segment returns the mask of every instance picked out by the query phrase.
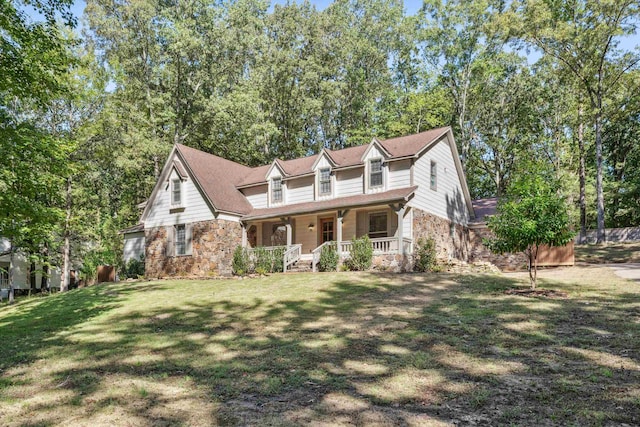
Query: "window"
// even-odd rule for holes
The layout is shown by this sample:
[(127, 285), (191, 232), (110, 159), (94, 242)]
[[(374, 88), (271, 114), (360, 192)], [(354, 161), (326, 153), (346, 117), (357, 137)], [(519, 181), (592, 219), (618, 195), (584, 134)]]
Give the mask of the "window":
[(383, 212), (379, 213), (371, 213), (369, 216), (369, 230), (368, 237), (373, 238), (387, 237), (387, 214)]
[(186, 255), (186, 228), (184, 224), (180, 225), (175, 225), (175, 255)]
[(430, 187), (433, 191), (437, 190), (437, 164), (435, 161), (431, 161), (430, 168)]
[(282, 202), (283, 199), (282, 194), (282, 180), (279, 176), (278, 178), (273, 178), (272, 181), (272, 196), (271, 200), (273, 204), (274, 203)]
[(172, 192), (171, 205), (174, 206), (180, 206), (182, 205), (181, 194), (181, 180), (179, 179), (174, 179), (172, 182)]
[(9, 279), (8, 274), (9, 264), (4, 265), (0, 266), (0, 289), (4, 289), (9, 287)]
[(330, 168), (321, 168), (319, 174), (319, 183), (320, 189), (319, 194), (324, 195), (331, 194), (331, 179)]
[(379, 187), (383, 185), (383, 181), (382, 160), (380, 159), (370, 160), (369, 183), (369, 188)]

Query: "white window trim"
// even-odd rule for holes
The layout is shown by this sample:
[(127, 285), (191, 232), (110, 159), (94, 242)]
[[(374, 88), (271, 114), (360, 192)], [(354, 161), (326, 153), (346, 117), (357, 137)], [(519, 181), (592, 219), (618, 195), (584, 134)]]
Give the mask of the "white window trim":
[[(334, 180), (332, 172), (331, 167), (325, 166), (326, 167), (319, 168), (317, 172), (317, 198), (325, 198), (333, 196), (334, 186)], [(322, 176), (322, 170), (329, 170), (329, 192), (324, 193), (321, 191), (322, 187), (321, 174)]]
[[(180, 178), (175, 178), (171, 180), (170, 191), (170, 204), (171, 208), (180, 208), (184, 207), (184, 197), (185, 199), (183, 180)], [(174, 200), (174, 193), (176, 182), (179, 186), (179, 190), (180, 200), (176, 203)]]
[[(365, 179), (366, 179), (367, 187), (368, 190), (377, 190), (385, 188), (385, 172), (384, 159), (380, 157), (376, 157), (368, 160), (367, 165), (367, 171)], [(375, 161), (380, 161), (380, 167), (381, 181), (382, 181), (380, 185), (372, 186), (371, 183), (372, 166), (370, 165)]]
[[(268, 192), (269, 190), (269, 202), (270, 206), (275, 205), (280, 205), (284, 204), (285, 198), (285, 182), (281, 176), (274, 176), (270, 178)], [(273, 185), (275, 180), (280, 180), (281, 196), (280, 201), (275, 201), (273, 197), (274, 191)]]
[[(436, 191), (437, 191), (438, 178), (438, 174), (437, 163), (435, 160), (431, 160), (430, 163), (430, 175), (429, 186), (431, 190)], [(435, 183), (433, 182), (432, 177), (435, 177)]]
[[(187, 255), (187, 229), (186, 224), (176, 224), (174, 227), (174, 248), (175, 256), (183, 256)], [(184, 230), (184, 239), (183, 248), (184, 252), (182, 253), (178, 253), (178, 241), (179, 243), (178, 237), (179, 229), (181, 226)]]

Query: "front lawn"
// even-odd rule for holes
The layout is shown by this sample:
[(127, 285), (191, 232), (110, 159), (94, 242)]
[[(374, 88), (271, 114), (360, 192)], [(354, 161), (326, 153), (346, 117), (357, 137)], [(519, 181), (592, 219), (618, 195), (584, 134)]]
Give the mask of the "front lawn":
[(613, 242), (602, 245), (591, 244), (575, 245), (575, 258), (576, 262), (593, 264), (612, 263), (636, 263), (640, 262), (640, 242), (622, 242), (618, 243)]
[(44, 298), (28, 298), (11, 307), (0, 307), (0, 419), (3, 425), (334, 425), (597, 425), (613, 423), (640, 424), (640, 301), (637, 284), (618, 279), (607, 268), (585, 267), (541, 272), (541, 286), (567, 292), (567, 299), (535, 298), (504, 294), (506, 289), (528, 283), (522, 275), (382, 275), (361, 273), (289, 274), (249, 280), (169, 281), (101, 285)]

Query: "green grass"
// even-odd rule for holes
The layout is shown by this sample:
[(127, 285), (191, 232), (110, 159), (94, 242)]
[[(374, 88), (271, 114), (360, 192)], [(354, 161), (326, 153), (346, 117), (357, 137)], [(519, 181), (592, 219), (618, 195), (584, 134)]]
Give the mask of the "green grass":
[(640, 302), (637, 284), (618, 279), (606, 268), (586, 267), (541, 272), (541, 286), (566, 291), (570, 298), (552, 299), (505, 295), (506, 288), (527, 286), (526, 274), (495, 275), (385, 275), (361, 273), (289, 274), (249, 280), (167, 281), (101, 285), (49, 297), (25, 298), (15, 305), (0, 307), (0, 416), (4, 425), (303, 425), (314, 423), (337, 425), (441, 425), (475, 423), (499, 425), (601, 425), (609, 423), (640, 424)]
[(576, 262), (593, 264), (612, 263), (636, 263), (640, 262), (640, 242), (630, 242), (626, 243), (608, 243), (604, 245), (597, 245), (593, 244), (579, 245), (575, 245), (575, 258)]

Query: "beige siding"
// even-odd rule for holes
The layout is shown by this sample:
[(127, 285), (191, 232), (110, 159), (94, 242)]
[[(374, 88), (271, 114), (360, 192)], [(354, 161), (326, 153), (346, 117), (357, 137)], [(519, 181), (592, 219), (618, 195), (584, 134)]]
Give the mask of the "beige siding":
[(356, 236), (356, 225), (357, 211), (351, 210), (343, 219), (343, 226), (342, 239), (345, 241), (353, 240)]
[(287, 181), (286, 202), (288, 204), (302, 203), (314, 201), (314, 176), (308, 176)]
[(403, 160), (389, 163), (389, 178), (388, 189), (401, 188), (405, 188), (411, 186), (410, 172), (411, 164), (411, 160)]
[[(449, 143), (445, 135), (438, 143), (425, 153), (415, 162), (414, 171), (414, 183), (419, 186), (414, 197), (411, 201), (410, 205), (438, 216), (449, 219), (458, 224), (466, 224), (468, 220), (468, 211), (460, 182)], [(437, 165), (437, 190), (430, 189), (430, 167), (432, 159)]]
[(255, 209), (268, 208), (268, 202), (267, 198), (268, 194), (268, 185), (261, 185), (259, 186), (251, 187), (241, 190), (247, 199)]
[(214, 216), (205, 200), (193, 182), (190, 178), (183, 182), (182, 187), (182, 196), (184, 201), (184, 209), (176, 210), (170, 210), (170, 200), (171, 194), (170, 183), (172, 179), (177, 178), (177, 175), (174, 169), (171, 174), (168, 182), (163, 182), (161, 187), (157, 193), (155, 199), (150, 201), (151, 205), (147, 216), (145, 220), (145, 228), (149, 228), (170, 225), (210, 220), (214, 219)]
[[(318, 223), (316, 215), (308, 215), (306, 216), (300, 216), (295, 218), (294, 228), (293, 232), (294, 236), (294, 243), (298, 244), (302, 244), (302, 254), (308, 254), (317, 247), (317, 237)], [(309, 231), (309, 224), (314, 224), (313, 230)]]
[(335, 193), (337, 197), (342, 197), (363, 194), (363, 168), (357, 168), (336, 172), (336, 184)]
[(141, 256), (145, 254), (145, 237), (144, 232), (140, 232), (136, 233), (129, 233), (124, 235), (124, 244), (123, 259), (125, 263), (132, 259), (139, 260)]

